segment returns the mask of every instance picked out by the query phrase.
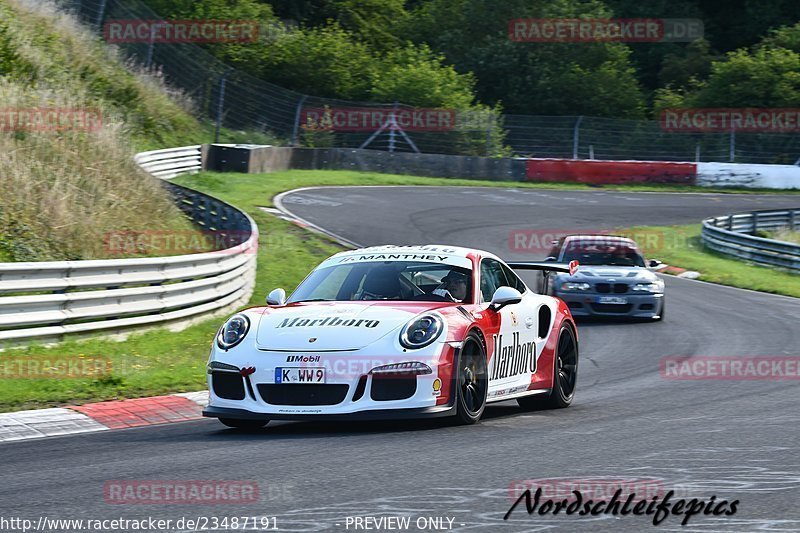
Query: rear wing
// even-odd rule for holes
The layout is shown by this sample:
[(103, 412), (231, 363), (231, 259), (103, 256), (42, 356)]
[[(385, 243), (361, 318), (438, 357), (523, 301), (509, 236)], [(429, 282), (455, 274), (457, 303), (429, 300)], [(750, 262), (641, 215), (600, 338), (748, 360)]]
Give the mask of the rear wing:
[(573, 275), (578, 271), (579, 265), (578, 260), (572, 260), (569, 264), (552, 262), (508, 262), (507, 265), (511, 268), (517, 270), (535, 270), (547, 272), (563, 272)]

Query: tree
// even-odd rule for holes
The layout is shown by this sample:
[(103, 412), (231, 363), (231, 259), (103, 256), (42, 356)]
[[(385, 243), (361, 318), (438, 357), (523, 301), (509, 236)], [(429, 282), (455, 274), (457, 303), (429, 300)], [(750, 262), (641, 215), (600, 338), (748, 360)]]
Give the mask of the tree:
[(667, 54), (664, 58), (658, 75), (660, 87), (687, 87), (695, 80), (705, 80), (710, 74), (713, 61), (718, 57), (710, 49), (710, 43), (704, 39), (699, 39), (691, 43), (680, 52)]
[(246, 67), (248, 71), (261, 78), (286, 88), (317, 96), (358, 100), (366, 100), (370, 98), (371, 82), (379, 65), (379, 60), (366, 44), (359, 41), (350, 33), (334, 23), (320, 28), (304, 28), (287, 32), (284, 36), (257, 48), (249, 47), (247, 58), (237, 62)]
[(641, 117), (644, 113), (644, 101), (630, 59), (629, 49), (622, 43), (534, 43), (512, 42), (508, 34), (510, 20), (522, 18), (607, 18), (610, 14), (600, 1), (559, 0), (553, 3), (545, 0), (492, 2), (485, 0), (432, 0), (417, 8), (407, 22), (406, 31), (416, 42), (424, 42), (434, 50), (441, 51), (459, 72), (474, 72), (476, 79), (477, 95), (480, 100), (491, 105), (502, 102), (506, 111), (513, 114), (581, 114), (632, 117)]
[(682, 105), (696, 107), (753, 107), (757, 108), (778, 107), (796, 107), (800, 105), (800, 52), (781, 46), (797, 47), (800, 28), (794, 26), (779, 29), (766, 38), (752, 50), (740, 49), (729, 53), (721, 60), (713, 62), (708, 80), (701, 82), (696, 80), (685, 92), (661, 91), (658, 96), (656, 107), (661, 108), (678, 103)]
[(470, 74), (460, 74), (451, 66), (443, 64), (443, 56), (434, 54), (427, 45), (415, 46), (408, 44), (403, 48), (388, 53), (381, 62), (381, 66), (373, 72), (371, 95), (372, 100), (386, 102), (399, 101), (403, 103), (420, 107), (443, 107), (459, 109), (467, 109), (473, 104), (475, 78)]
[(405, 9), (403, 0), (334, 0), (331, 7), (335, 12), (335, 20), (345, 29), (351, 32), (360, 40), (376, 51), (385, 51), (403, 45), (403, 40), (398, 34), (397, 27), (402, 24), (409, 14)]

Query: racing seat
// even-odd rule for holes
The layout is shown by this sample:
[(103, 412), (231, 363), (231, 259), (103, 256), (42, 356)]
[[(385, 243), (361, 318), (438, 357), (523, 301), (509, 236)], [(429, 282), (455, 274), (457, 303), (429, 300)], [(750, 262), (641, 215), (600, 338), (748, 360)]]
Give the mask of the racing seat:
[(361, 300), (384, 299), (401, 299), (401, 286), (397, 272), (390, 268), (377, 268), (370, 271), (364, 280), (361, 292)]

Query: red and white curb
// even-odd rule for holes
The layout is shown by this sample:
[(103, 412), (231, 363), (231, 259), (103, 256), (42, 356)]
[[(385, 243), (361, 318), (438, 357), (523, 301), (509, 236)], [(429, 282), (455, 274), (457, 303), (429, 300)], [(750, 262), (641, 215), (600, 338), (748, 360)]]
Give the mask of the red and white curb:
[(693, 280), (699, 278), (701, 274), (698, 272), (685, 269), (684, 268), (666, 265), (661, 269), (659, 269), (660, 272), (676, 276), (676, 277)]
[(208, 404), (208, 391), (200, 391), (145, 398), (100, 402), (68, 407), (31, 410), (8, 413), (0, 413), (0, 442), (13, 441), (72, 434), (92, 432), (184, 421), (202, 418), (202, 408)]

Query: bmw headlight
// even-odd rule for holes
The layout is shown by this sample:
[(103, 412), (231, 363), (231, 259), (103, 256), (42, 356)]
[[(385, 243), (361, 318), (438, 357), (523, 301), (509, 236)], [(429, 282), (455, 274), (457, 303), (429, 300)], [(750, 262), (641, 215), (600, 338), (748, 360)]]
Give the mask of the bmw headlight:
[(243, 340), (249, 330), (250, 322), (248, 318), (243, 314), (237, 314), (228, 319), (220, 330), (217, 337), (217, 343), (219, 347), (225, 350), (231, 349)]
[(585, 291), (590, 289), (591, 287), (589, 283), (581, 282), (572, 282), (568, 281), (561, 284), (561, 291)]
[(400, 336), (400, 342), (402, 346), (411, 349), (418, 349), (426, 346), (437, 340), (443, 329), (443, 321), (439, 316), (431, 314), (426, 314), (413, 319), (406, 324), (401, 331)]
[(659, 293), (663, 292), (664, 288), (664, 282), (658, 279), (657, 281), (645, 283), (637, 283), (632, 287), (632, 291), (636, 292)]

